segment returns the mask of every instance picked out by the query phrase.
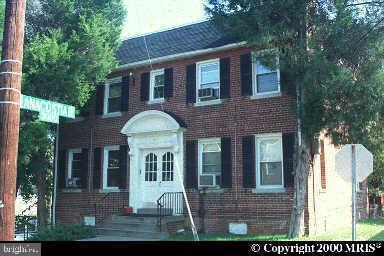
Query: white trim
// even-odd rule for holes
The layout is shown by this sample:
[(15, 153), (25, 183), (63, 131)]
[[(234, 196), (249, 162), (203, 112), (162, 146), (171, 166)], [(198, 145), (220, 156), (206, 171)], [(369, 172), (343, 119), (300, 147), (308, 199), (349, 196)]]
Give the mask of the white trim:
[[(110, 85), (113, 84), (118, 83), (122, 83), (122, 78), (121, 76), (119, 77), (115, 77), (111, 79), (107, 79), (105, 82), (104, 91), (103, 112), (103, 116), (107, 117), (111, 117), (114, 116), (115, 113), (120, 113), (121, 116), (121, 112), (120, 111), (112, 112), (108, 112), (108, 107), (109, 93)], [(122, 97), (121, 100), (123, 100)]]
[[(267, 191), (265, 190), (282, 189), (284, 188), (284, 162), (282, 137), (282, 133), (267, 133), (265, 134), (259, 134), (255, 135), (255, 151), (256, 171), (255, 169), (256, 176), (255, 174), (256, 182), (256, 189), (261, 191), (262, 190)], [(259, 156), (260, 151), (259, 146), (260, 139), (261, 140), (266, 138), (278, 138), (280, 142), (281, 162), (281, 185), (261, 185), (260, 181), (261, 179)]]
[(223, 99), (212, 99), (214, 100), (204, 101), (194, 103), (194, 106), (197, 107), (205, 106), (214, 105), (218, 105), (222, 103), (223, 101)]
[[(164, 77), (164, 69), (162, 68), (163, 69), (159, 69), (151, 71), (150, 72), (150, 86), (149, 101), (147, 102), (148, 104), (155, 103), (159, 103), (160, 101), (164, 101), (164, 96), (165, 90), (163, 93), (163, 97), (161, 98), (154, 98), (154, 92), (155, 76), (159, 75), (163, 75)], [(163, 90), (165, 89), (165, 85), (163, 83)]]
[[(214, 58), (216, 59), (212, 59), (196, 62), (196, 88), (195, 86), (196, 93), (196, 97), (195, 101), (196, 103), (207, 102), (216, 100), (220, 100), (220, 59), (218, 58)], [(211, 87), (214, 88), (218, 88), (219, 90), (219, 98), (217, 99), (210, 100), (204, 101), (200, 101), (198, 94), (199, 89), (201, 89), (201, 67), (205, 65), (209, 65), (210, 64), (217, 64), (218, 68), (218, 87)]]
[[(280, 75), (279, 56), (272, 50), (262, 50), (264, 51), (253, 52), (252, 57), (252, 94), (251, 98), (253, 99), (266, 98), (270, 97), (281, 96)], [(258, 57), (262, 57), (262, 55), (268, 53), (272, 55), (276, 55), (276, 60), (277, 70), (276, 68), (277, 76), (277, 81), (278, 89), (274, 91), (271, 91), (259, 93), (257, 91), (257, 74), (258, 76), (257, 69), (257, 59)], [(274, 73), (276, 71), (274, 71), (270, 73)]]
[(119, 188), (117, 187), (108, 187), (107, 184), (108, 175), (107, 173), (108, 167), (109, 151), (113, 151), (121, 149), (119, 145), (114, 145), (112, 146), (108, 146), (104, 147), (103, 158), (103, 190), (119, 190)]
[[(200, 176), (203, 175), (210, 175), (208, 174), (203, 174), (202, 171), (202, 160), (203, 146), (207, 144), (217, 143), (220, 147), (220, 152), (222, 151), (221, 144), (221, 138), (208, 138), (204, 139), (199, 139), (198, 142), (198, 187), (201, 188), (210, 188), (215, 187), (219, 188), (221, 186), (218, 184), (216, 184), (216, 178), (215, 178), (217, 175), (212, 174), (211, 176), (216, 176), (213, 178), (213, 185), (200, 185)], [(221, 177), (221, 172), (220, 175)]]
[(76, 153), (81, 153), (82, 151), (82, 149), (81, 148), (78, 148), (74, 149), (70, 149), (68, 152), (68, 162), (67, 160), (68, 167), (67, 180), (71, 178), (72, 178), (72, 170), (73, 154)]
[[(164, 56), (162, 57), (151, 59), (151, 64), (154, 64), (169, 61), (175, 60), (192, 57), (194, 56), (217, 52), (220, 51), (228, 50), (236, 48), (239, 48), (247, 45), (247, 41), (243, 41), (238, 43), (228, 44), (223, 46), (212, 48), (187, 52)], [(148, 59), (144, 60), (118, 66), (117, 68), (112, 71), (116, 72), (132, 68), (137, 68), (137, 67), (149, 65), (150, 63)]]

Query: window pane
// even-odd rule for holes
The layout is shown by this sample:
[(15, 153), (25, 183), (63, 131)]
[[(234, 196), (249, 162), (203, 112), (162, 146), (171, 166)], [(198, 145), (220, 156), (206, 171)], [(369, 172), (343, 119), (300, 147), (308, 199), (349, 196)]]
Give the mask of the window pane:
[(154, 90), (154, 99), (161, 98), (165, 97), (164, 96), (164, 86), (158, 86), (160, 87), (155, 87)]
[(262, 162), (280, 162), (282, 158), (281, 153), (281, 140), (277, 138), (271, 138), (267, 139), (262, 139), (259, 144), (260, 148), (260, 155), (259, 153), (260, 158), (259, 161)]
[(213, 143), (211, 144), (204, 144), (203, 147), (203, 152), (217, 152), (221, 151), (220, 148), (220, 147), (219, 143)]
[(81, 163), (82, 162), (73, 160), (72, 163), (72, 170), (77, 169), (81, 169)]
[(269, 163), (260, 163), (260, 169), (261, 177), (260, 184), (263, 185), (282, 185), (282, 167), (281, 162), (271, 162)]
[(112, 150), (114, 151), (109, 151), (109, 157), (108, 164), (108, 168), (118, 168), (119, 166), (119, 150)]
[(174, 157), (172, 153), (170, 152), (166, 152), (168, 153), (163, 154), (162, 161), (162, 181), (173, 181), (173, 165)]
[(208, 64), (201, 66), (200, 71), (201, 69), (201, 85), (205, 85), (211, 87), (220, 85), (219, 84), (219, 67), (218, 63), (211, 63), (213, 64)]
[(203, 153), (202, 162), (202, 172), (205, 173), (220, 173), (221, 171), (221, 152), (206, 152), (208, 153)]
[(80, 161), (81, 159), (81, 153), (73, 153), (73, 161), (77, 161), (75, 160)]
[(157, 157), (155, 154), (151, 153), (145, 156), (145, 181), (157, 181)]
[(273, 72), (273, 73), (264, 74), (260, 75), (257, 75), (257, 92), (259, 93), (275, 91), (278, 91), (277, 72)]
[(121, 95), (121, 84), (119, 83), (115, 83), (117, 84), (111, 84), (109, 87), (109, 98), (113, 98), (120, 97)]
[(276, 60), (277, 62), (276, 56), (266, 55), (268, 56), (258, 57), (257, 56), (256, 62), (257, 74), (262, 74), (269, 73), (273, 72), (277, 70), (277, 65)]
[(114, 99), (109, 99), (108, 104), (108, 111), (109, 113), (114, 112), (120, 111), (121, 105), (121, 98), (112, 98)]
[(107, 172), (108, 173), (107, 184), (108, 187), (118, 187), (119, 185), (119, 181), (120, 177), (119, 173), (119, 169), (108, 169)]
[(164, 85), (164, 74), (159, 74), (161, 75), (155, 75), (155, 79), (153, 80), (155, 80), (154, 87), (160, 86)]
[(200, 175), (200, 185), (213, 185), (213, 178), (215, 178), (211, 175), (207, 176), (209, 175)]

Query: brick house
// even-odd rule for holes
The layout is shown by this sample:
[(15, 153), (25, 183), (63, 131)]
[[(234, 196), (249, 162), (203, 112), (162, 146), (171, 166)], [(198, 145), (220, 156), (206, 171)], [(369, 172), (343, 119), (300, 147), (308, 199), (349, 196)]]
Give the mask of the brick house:
[[(104, 84), (99, 85), (95, 96), (90, 102), (90, 113), (73, 121), (63, 122), (60, 126), (59, 162), (55, 211), (56, 221), (66, 223), (77, 221), (96, 221), (96, 225), (101, 225), (108, 216), (119, 214), (123, 207), (132, 207), (134, 213), (145, 213), (146, 209), (156, 209), (160, 200), (176, 214), (182, 190), (179, 175), (183, 182), (198, 230), (204, 232), (221, 233), (236, 232), (252, 234), (287, 233), (293, 198), (293, 157), (298, 129), (294, 110), (296, 97), (289, 85), (284, 83), (284, 71), (263, 66), (260, 59), (267, 58), (278, 63), (278, 56), (272, 51), (260, 51), (246, 44), (221, 35), (210, 20), (177, 28), (124, 40), (117, 53), (119, 65), (110, 75)], [(308, 179), (307, 201), (304, 220), (307, 234), (326, 231), (351, 220), (348, 204), (350, 200), (350, 185), (338, 178), (334, 169), (334, 155), (337, 150), (328, 138), (321, 137), (317, 147), (314, 151), (314, 164)], [(365, 209), (361, 206), (360, 216), (364, 217)]]

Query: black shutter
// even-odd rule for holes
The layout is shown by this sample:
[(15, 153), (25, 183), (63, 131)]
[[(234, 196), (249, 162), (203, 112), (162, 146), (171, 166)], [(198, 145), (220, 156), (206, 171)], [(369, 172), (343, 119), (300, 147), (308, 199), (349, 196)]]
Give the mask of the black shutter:
[(186, 102), (189, 103), (195, 103), (196, 99), (196, 64), (194, 63), (195, 64), (191, 64), (186, 67)]
[(86, 189), (88, 184), (88, 160), (89, 150), (85, 148), (82, 149), (81, 158), (81, 175), (80, 179), (81, 187), (82, 188)]
[(229, 98), (230, 96), (230, 58), (223, 58), (225, 59), (220, 59), (220, 98)]
[(282, 94), (295, 96), (296, 94), (296, 87), (295, 85), (289, 77), (288, 73), (281, 70), (280, 71), (280, 89), (282, 93)]
[(104, 99), (105, 84), (98, 84), (96, 88), (96, 105), (95, 107), (96, 115), (103, 115)]
[(127, 162), (128, 150), (128, 146), (126, 145), (121, 145), (120, 148), (120, 183), (119, 188), (122, 189), (126, 189), (127, 187)]
[(121, 98), (121, 111), (128, 111), (129, 97), (129, 76), (126, 76), (122, 78), (122, 84), (121, 91), (122, 89)]
[(173, 97), (173, 68), (168, 68), (164, 70), (164, 94), (165, 98), (168, 98)]
[(57, 184), (59, 189), (62, 189), (66, 187), (66, 174), (67, 158), (67, 154), (66, 150), (61, 150), (59, 151), (58, 166), (58, 174), (57, 172), (58, 180), (58, 184)]
[(283, 142), (283, 158), (284, 164), (283, 162), (284, 168), (284, 186), (287, 187), (293, 187), (294, 183), (294, 174), (293, 157), (294, 153), (295, 135), (294, 133), (284, 133), (282, 138)]
[(241, 83), (241, 95), (243, 96), (247, 96), (252, 95), (252, 66), (251, 55), (249, 52), (248, 54), (244, 54), (240, 56), (240, 63)]
[(148, 101), (149, 99), (150, 80), (150, 73), (148, 72), (141, 74), (141, 82), (140, 95), (141, 101)]
[(255, 186), (255, 137), (253, 136), (244, 136), (242, 139), (242, 146), (243, 174), (243, 187), (248, 188), (254, 188)]
[(100, 148), (95, 148), (94, 151), (94, 163), (93, 182), (93, 189), (100, 189), (101, 187), (102, 168), (102, 163), (101, 159), (102, 153), (102, 149)]
[(197, 188), (198, 186), (198, 180), (197, 159), (197, 141), (195, 140), (188, 140), (186, 143), (186, 187), (189, 188)]
[(231, 144), (231, 138), (226, 137), (221, 139), (221, 159), (222, 169), (221, 178), (222, 182), (221, 183), (221, 187), (226, 188), (231, 188), (232, 186), (232, 165)]

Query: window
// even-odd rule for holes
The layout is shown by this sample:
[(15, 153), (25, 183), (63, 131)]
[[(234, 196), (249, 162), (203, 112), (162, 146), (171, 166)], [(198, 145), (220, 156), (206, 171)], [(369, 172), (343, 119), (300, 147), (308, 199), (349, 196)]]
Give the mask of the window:
[(207, 140), (203, 140), (199, 141), (199, 186), (216, 186), (220, 185), (221, 181), (221, 143), (220, 139), (211, 139)]
[(163, 154), (162, 159), (162, 181), (173, 181), (173, 175), (174, 163), (173, 165), (174, 160), (174, 156), (171, 152), (167, 152)]
[(121, 110), (122, 84), (122, 79), (120, 78), (116, 78), (118, 79), (108, 80), (105, 85), (104, 106), (104, 114), (119, 112)]
[(69, 150), (68, 159), (68, 175), (67, 186), (70, 187), (79, 187), (80, 185), (81, 171), (81, 149), (71, 149), (73, 150)]
[(197, 102), (212, 100), (220, 98), (220, 75), (219, 60), (212, 60), (208, 61), (197, 63)]
[(157, 155), (153, 153), (149, 153), (145, 158), (145, 181), (157, 181)]
[(164, 70), (155, 70), (157, 71), (152, 71), (150, 75), (151, 75), (150, 86), (150, 101), (154, 101), (164, 99)]
[(257, 163), (256, 167), (257, 171), (257, 186), (261, 188), (283, 188), (283, 169), (282, 138), (281, 134), (277, 135), (273, 134), (274, 135), (265, 135), (256, 137), (256, 159)]
[(116, 189), (119, 187), (120, 181), (120, 153), (119, 146), (109, 146), (111, 147), (106, 147), (104, 150), (104, 163), (103, 188), (109, 188)]
[(254, 92), (255, 95), (260, 94), (267, 94), (280, 92), (280, 85), (279, 83), (280, 75), (278, 67), (278, 57), (274, 55), (267, 55), (263, 56), (256, 57), (255, 63), (253, 64), (254, 68)]

